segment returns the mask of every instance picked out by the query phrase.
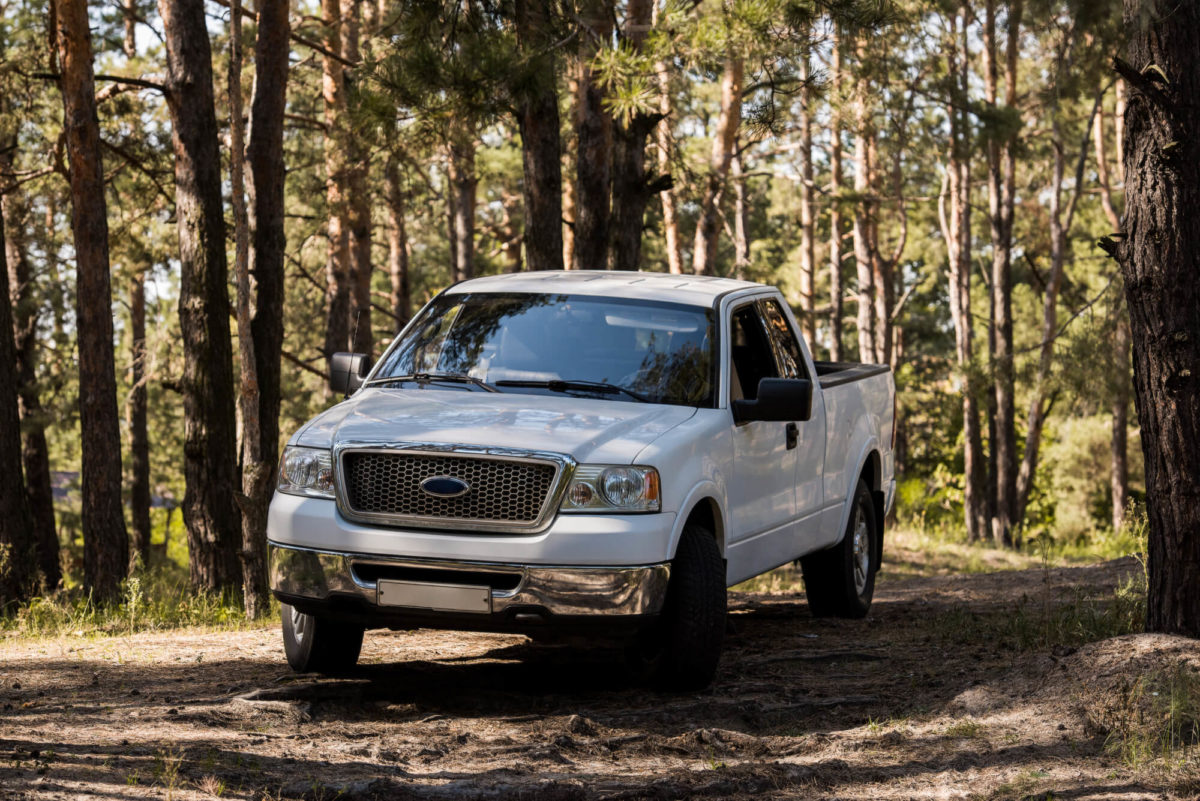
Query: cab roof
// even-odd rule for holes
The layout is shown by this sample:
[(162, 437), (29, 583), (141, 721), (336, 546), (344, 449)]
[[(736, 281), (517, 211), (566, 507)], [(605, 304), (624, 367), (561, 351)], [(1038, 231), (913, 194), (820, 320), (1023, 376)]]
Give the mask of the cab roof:
[(721, 277), (644, 272), (614, 271), (532, 271), (474, 278), (460, 283), (446, 290), (449, 294), (518, 292), (584, 295), (667, 301), (712, 308), (718, 296), (735, 291), (767, 288), (763, 285), (751, 282)]

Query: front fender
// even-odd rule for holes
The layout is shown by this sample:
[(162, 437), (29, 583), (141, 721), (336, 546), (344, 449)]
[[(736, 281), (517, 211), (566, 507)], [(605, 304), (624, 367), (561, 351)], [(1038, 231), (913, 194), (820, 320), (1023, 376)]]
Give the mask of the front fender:
[(722, 501), (725, 497), (723, 482), (720, 486), (715, 480), (704, 480), (695, 485), (685, 497), (679, 508), (679, 512), (676, 516), (668, 547), (669, 556), (673, 559), (684, 530), (692, 513), (700, 503), (707, 503), (710, 498), (716, 508), (714, 515), (714, 533), (721, 556), (725, 558), (725, 533), (729, 528), (729, 523), (727, 505)]

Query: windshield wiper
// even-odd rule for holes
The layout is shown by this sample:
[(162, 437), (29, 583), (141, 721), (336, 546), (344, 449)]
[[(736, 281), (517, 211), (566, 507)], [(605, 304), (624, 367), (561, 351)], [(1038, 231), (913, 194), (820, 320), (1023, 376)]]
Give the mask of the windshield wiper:
[(624, 394), (640, 402), (650, 402), (650, 399), (643, 395), (617, 385), (608, 383), (583, 380), (557, 380), (503, 380), (495, 382), (497, 386), (533, 388), (544, 388), (554, 392), (584, 391), (597, 392), (605, 394)]
[(377, 386), (383, 384), (406, 382), (413, 382), (421, 385), (436, 382), (467, 384), (479, 387), (489, 392), (501, 392), (494, 386), (470, 375), (451, 373), (415, 373), (413, 374), (378, 378), (367, 382), (367, 386)]

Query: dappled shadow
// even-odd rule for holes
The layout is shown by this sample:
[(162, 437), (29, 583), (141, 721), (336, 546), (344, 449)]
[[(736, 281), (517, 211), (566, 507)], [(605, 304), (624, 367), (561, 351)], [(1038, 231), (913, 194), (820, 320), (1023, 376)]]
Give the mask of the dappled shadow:
[[(703, 693), (661, 693), (630, 680), (614, 648), (545, 645), (510, 636), (427, 631), (370, 632), (361, 666), (342, 678), (292, 674), (285, 666), (277, 630), (203, 635), (139, 635), (139, 639), (89, 641), (68, 655), (23, 654), (0, 665), (0, 798), (88, 795), (116, 798), (162, 795), (212, 797), (219, 784), (225, 797), (346, 798), (521, 798), (738, 797), (819, 791), (835, 796), (862, 795), (872, 783), (935, 781), (945, 771), (1006, 771), (1098, 753), (1099, 745), (1073, 730), (1070, 737), (1051, 729), (1039, 741), (957, 736), (945, 720), (1033, 703), (1008, 690), (1021, 656), (997, 647), (987, 628), (1005, 617), (1014, 595), (998, 581), (972, 586), (972, 626), (959, 629), (953, 611), (965, 604), (961, 583), (930, 581), (884, 590), (865, 620), (813, 619), (800, 593), (733, 593), (725, 653), (717, 683)], [(1082, 780), (1053, 785), (1055, 798), (1087, 797)], [(940, 721), (874, 732), (877, 721)], [(1113, 791), (1137, 786), (1110, 780)]]

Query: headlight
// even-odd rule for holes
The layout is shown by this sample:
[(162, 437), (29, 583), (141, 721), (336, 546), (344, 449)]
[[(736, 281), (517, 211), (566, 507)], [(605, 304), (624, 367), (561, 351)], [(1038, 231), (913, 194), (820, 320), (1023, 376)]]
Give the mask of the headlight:
[(661, 507), (659, 474), (653, 467), (625, 466), (580, 465), (575, 471), (559, 510), (563, 512), (658, 512)]
[(279, 472), (277, 487), (278, 491), (299, 495), (323, 498), (335, 498), (335, 491), (331, 452), (325, 449), (289, 446), (285, 449)]

